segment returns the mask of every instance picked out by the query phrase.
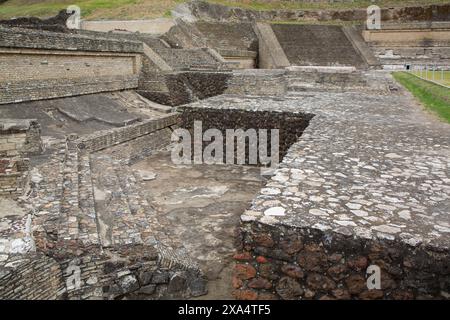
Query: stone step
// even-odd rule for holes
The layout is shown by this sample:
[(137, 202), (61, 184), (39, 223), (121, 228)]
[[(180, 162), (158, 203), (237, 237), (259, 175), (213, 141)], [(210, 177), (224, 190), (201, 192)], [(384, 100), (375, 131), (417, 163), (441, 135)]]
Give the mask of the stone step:
[(52, 155), (45, 164), (37, 166), (30, 171), (30, 189), (27, 195), (24, 196), (23, 201), (24, 205), (31, 209), (32, 214), (31, 229), (33, 230), (32, 234), (37, 248), (41, 249), (45, 249), (49, 240), (56, 240), (58, 236), (58, 221), (60, 216), (62, 195), (63, 191), (63, 172), (65, 157), (65, 143), (60, 142), (54, 144), (53, 147), (55, 150)]
[(151, 208), (150, 208), (146, 199), (142, 198), (139, 193), (136, 178), (127, 166), (117, 166), (115, 170), (119, 184), (128, 203), (130, 209), (131, 215), (123, 218), (127, 220), (127, 224), (129, 228), (126, 233), (132, 235), (138, 235), (142, 242), (149, 239), (153, 233), (149, 222), (147, 216)]
[(108, 247), (118, 244), (135, 244), (142, 243), (142, 239), (140, 233), (135, 230), (136, 229), (132, 218), (133, 215), (130, 207), (128, 198), (121, 186), (117, 172), (116, 166), (118, 165), (117, 161), (106, 155), (98, 154), (91, 154), (91, 159), (92, 177), (94, 192), (95, 206), (100, 240), (103, 247)]
[(288, 93), (291, 92), (303, 92), (308, 90), (309, 89), (313, 89), (316, 87), (312, 84), (294, 84), (292, 85), (288, 85), (287, 89)]
[(62, 174), (63, 174), (63, 180), (59, 221), (58, 236), (58, 240), (67, 241), (78, 239), (79, 229), (78, 218), (80, 215), (79, 211), (78, 192), (78, 187), (79, 183), (78, 178), (78, 154), (76, 148), (71, 148), (69, 146), (66, 150), (66, 154), (64, 166)]
[(94, 193), (93, 189), (92, 178), (90, 163), (90, 157), (88, 153), (84, 153), (79, 156), (78, 173), (79, 188), (78, 190), (79, 206), (81, 215), (79, 218), (79, 229), (80, 233), (79, 238), (85, 245), (96, 244), (97, 246), (100, 242), (97, 224), (97, 217), (95, 209)]

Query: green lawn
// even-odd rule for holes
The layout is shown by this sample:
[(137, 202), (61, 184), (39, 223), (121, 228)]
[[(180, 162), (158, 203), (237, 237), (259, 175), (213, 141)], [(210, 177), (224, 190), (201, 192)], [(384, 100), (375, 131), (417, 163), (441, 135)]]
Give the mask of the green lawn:
[[(177, 4), (187, 0), (8, 0), (0, 5), (0, 19), (6, 19), (15, 17), (26, 16), (48, 17), (52, 16), (69, 5), (78, 5), (82, 11), (82, 18), (87, 19), (145, 19), (166, 16), (170, 16), (170, 10), (174, 8)], [(318, 9), (333, 8), (337, 9), (354, 8), (364, 8), (373, 3), (369, 0), (356, 0), (352, 2), (318, 3), (304, 3), (288, 0), (272, 1), (272, 2), (252, 0), (208, 0), (208, 2), (259, 10), (282, 9)], [(382, 7), (447, 3), (448, 0), (380, 0), (376, 3)]]
[(449, 123), (450, 123), (450, 89), (429, 82), (418, 78), (406, 72), (394, 72), (393, 75), (395, 79), (411, 92), (415, 97), (419, 99), (426, 108), (436, 114), (441, 118)]

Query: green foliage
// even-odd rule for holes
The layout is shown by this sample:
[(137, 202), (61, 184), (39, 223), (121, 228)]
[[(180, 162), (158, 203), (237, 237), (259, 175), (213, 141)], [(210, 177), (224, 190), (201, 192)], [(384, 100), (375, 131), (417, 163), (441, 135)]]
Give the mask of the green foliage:
[(449, 123), (450, 123), (450, 89), (444, 87), (418, 78), (415, 76), (405, 72), (394, 72), (393, 74), (394, 78), (412, 93), (415, 97), (419, 99), (426, 108), (436, 114), (441, 118)]

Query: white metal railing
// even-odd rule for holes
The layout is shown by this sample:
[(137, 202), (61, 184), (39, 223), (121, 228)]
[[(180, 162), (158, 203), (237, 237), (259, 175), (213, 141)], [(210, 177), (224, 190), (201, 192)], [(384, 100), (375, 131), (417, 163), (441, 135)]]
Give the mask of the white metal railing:
[(409, 65), (406, 71), (411, 74), (424, 80), (429, 81), (434, 83), (445, 87), (450, 88), (450, 66), (437, 65), (429, 64), (424, 65)]

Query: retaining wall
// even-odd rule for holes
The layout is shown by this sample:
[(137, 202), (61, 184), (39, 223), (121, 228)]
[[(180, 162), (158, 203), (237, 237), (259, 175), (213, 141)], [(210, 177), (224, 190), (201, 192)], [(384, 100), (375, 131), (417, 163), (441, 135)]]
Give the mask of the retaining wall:
[[(448, 253), (435, 251), (422, 247), (407, 246), (393, 241), (372, 241), (354, 238), (352, 236), (325, 232), (319, 230), (286, 226), (274, 226), (249, 222), (242, 225), (244, 252), (234, 257), (239, 261), (235, 268), (233, 284), (236, 289), (234, 296), (239, 299), (337, 299), (417, 299), (446, 298), (445, 293), (449, 286), (448, 269)], [(380, 267), (381, 289), (368, 288), (368, 268), (371, 264)]]
[[(180, 4), (174, 11), (176, 16), (187, 16), (190, 20), (199, 19), (197, 20), (230, 22), (242, 21), (246, 22), (253, 21), (298, 21), (302, 20), (325, 21), (335, 20), (348, 21), (357, 21), (364, 22), (367, 18), (366, 8), (353, 9), (305, 10), (255, 10), (235, 7), (231, 7), (210, 3), (203, 1), (192, 1), (186, 4)], [(450, 4), (435, 4), (418, 6), (382, 8), (382, 21), (447, 21), (450, 13)]]
[(2, 93), (0, 100), (0, 104), (43, 99), (136, 88), (141, 67), (142, 43), (137, 42), (79, 35), (28, 30), (13, 28), (9, 29), (0, 27), (0, 89)]

